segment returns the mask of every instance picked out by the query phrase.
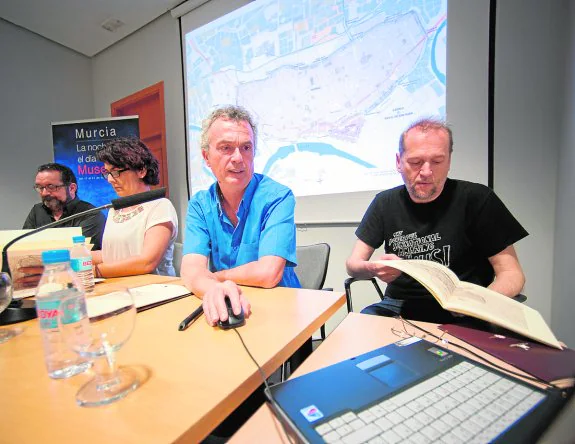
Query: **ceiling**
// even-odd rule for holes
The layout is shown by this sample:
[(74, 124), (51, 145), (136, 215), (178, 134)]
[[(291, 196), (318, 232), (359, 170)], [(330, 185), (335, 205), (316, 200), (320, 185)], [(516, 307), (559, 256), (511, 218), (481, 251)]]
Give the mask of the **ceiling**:
[[(183, 2), (183, 0), (0, 0), (0, 18), (33, 32), (85, 55), (91, 57), (132, 33)], [(114, 18), (125, 23), (113, 32), (108, 31), (100, 26), (107, 21), (114, 21)]]

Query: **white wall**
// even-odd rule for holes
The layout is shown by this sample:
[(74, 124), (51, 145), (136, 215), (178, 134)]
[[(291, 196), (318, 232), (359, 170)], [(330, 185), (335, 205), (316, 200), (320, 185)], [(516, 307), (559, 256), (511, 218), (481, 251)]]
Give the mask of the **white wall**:
[(527, 278), (525, 293), (528, 298), (527, 304), (538, 310), (547, 321), (551, 322), (551, 311), (553, 272), (553, 256), (556, 198), (556, 181), (560, 141), (561, 103), (563, 83), (564, 31), (566, 23), (563, 19), (566, 1), (543, 2), (536, 0), (506, 0), (497, 3), (495, 80), (495, 147), (494, 189), (531, 235), (517, 244), (517, 250)]
[(91, 60), (84, 56), (0, 19), (0, 103), (2, 107), (0, 122), (0, 204), (1, 211), (0, 229), (20, 229), (32, 206), (40, 200), (33, 188), (36, 168), (41, 164), (53, 161), (51, 122), (91, 118), (93, 113)]
[(564, 14), (569, 21), (569, 34), (565, 37), (568, 47), (566, 54), (565, 88), (561, 93), (564, 99), (562, 138), (559, 155), (559, 165), (557, 179), (557, 204), (554, 251), (553, 296), (551, 318), (551, 322), (556, 334), (572, 347), (575, 346), (575, 323), (573, 318), (575, 314), (574, 265), (573, 260), (575, 249), (575, 237), (572, 230), (575, 225), (575, 81), (575, 3), (569, 2), (569, 11)]
[(174, 19), (167, 13), (143, 28), (104, 51), (93, 57), (93, 88), (95, 117), (110, 117), (110, 104), (115, 101), (161, 81), (164, 81), (164, 97), (167, 153), (170, 199), (178, 212), (180, 224), (180, 238), (183, 231), (183, 224), (187, 206), (187, 193), (186, 178), (184, 106), (178, 20)]

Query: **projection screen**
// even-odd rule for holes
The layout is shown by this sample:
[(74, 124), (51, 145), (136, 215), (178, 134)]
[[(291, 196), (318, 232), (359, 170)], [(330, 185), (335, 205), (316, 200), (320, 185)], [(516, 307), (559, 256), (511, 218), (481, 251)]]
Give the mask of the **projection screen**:
[(234, 1), (212, 0), (182, 17), (182, 39), (185, 74), (186, 122), (189, 157), (189, 180), (192, 193), (208, 188), (215, 179), (202, 160), (199, 145), (201, 121), (215, 106), (232, 103), (242, 105), (254, 115), (259, 130), (254, 171), (266, 174), (291, 188), (296, 196), (296, 223), (301, 224), (358, 223), (377, 192), (401, 184), (401, 178), (395, 169), (395, 155), (400, 132), (416, 119), (428, 116), (445, 118), (452, 127), (455, 143), (450, 176), (488, 184), (488, 94), (489, 0), (423, 0), (397, 1), (279, 0)]

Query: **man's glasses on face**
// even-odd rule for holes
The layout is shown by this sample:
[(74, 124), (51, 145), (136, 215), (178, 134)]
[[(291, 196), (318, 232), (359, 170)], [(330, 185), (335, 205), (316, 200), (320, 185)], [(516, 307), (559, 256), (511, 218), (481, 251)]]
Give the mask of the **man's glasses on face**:
[(38, 192), (40, 193), (44, 191), (45, 190), (49, 192), (53, 192), (58, 190), (61, 188), (66, 186), (66, 184), (55, 185), (51, 184), (44, 186), (40, 186), (42, 185), (35, 184), (33, 188)]
[(102, 177), (107, 180), (108, 178), (108, 176), (110, 176), (115, 179), (119, 177), (121, 173), (126, 171), (130, 169), (129, 168), (125, 168), (123, 169), (108, 171), (105, 170), (101, 172)]

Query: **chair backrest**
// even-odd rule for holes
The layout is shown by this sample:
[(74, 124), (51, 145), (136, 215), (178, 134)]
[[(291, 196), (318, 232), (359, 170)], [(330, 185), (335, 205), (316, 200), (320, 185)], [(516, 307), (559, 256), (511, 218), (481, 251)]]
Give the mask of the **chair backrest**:
[(298, 265), (294, 270), (300, 282), (302, 288), (309, 289), (321, 289), (325, 281), (329, 261), (330, 247), (327, 243), (319, 243), (311, 245), (296, 247), (296, 253)]
[(174, 242), (173, 259), (173, 264), (176, 274), (176, 276), (180, 276), (180, 272), (183, 252), (183, 244), (178, 242)]

